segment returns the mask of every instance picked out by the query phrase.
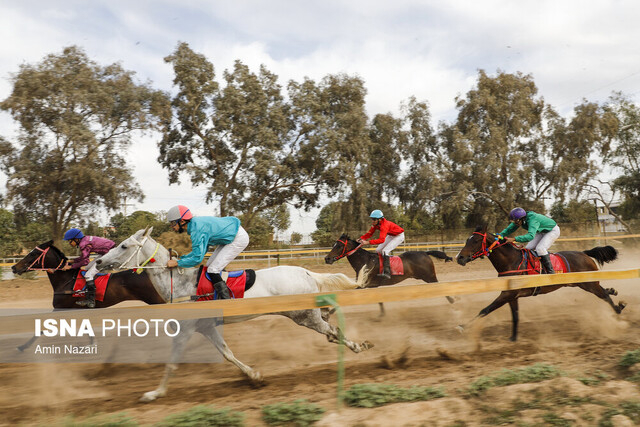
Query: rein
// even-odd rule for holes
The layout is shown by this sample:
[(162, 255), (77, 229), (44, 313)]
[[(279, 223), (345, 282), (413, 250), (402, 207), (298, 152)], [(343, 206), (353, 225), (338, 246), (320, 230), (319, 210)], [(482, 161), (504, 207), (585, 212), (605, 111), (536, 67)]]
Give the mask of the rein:
[[(158, 268), (166, 268), (163, 266), (147, 266), (148, 263), (155, 263), (155, 257), (161, 244), (156, 243), (156, 247), (152, 255), (141, 264), (138, 260), (138, 256), (147, 240), (149, 236), (145, 236), (141, 243), (136, 241), (137, 248), (126, 261), (122, 262), (120, 268), (123, 269), (130, 269), (134, 270), (138, 274), (142, 273), (143, 269)], [(137, 265), (127, 266), (134, 256), (136, 257), (136, 263)]]
[[(38, 271), (55, 270), (59, 270), (61, 266), (65, 263), (65, 258), (61, 259), (60, 263), (53, 269), (44, 267), (45, 258), (47, 254), (51, 247), (50, 246), (45, 249), (42, 249), (36, 246), (35, 250), (36, 249), (42, 253), (27, 267), (27, 271)], [(40, 262), (41, 267), (35, 268), (33, 267), (36, 263)]]
[(337, 240), (337, 242), (339, 242), (343, 244), (343, 250), (341, 254), (333, 258), (336, 261), (344, 257), (348, 257), (354, 253), (364, 245), (360, 244), (352, 250), (347, 252), (347, 249), (348, 239), (343, 240)]
[[(474, 232), (472, 233), (478, 235), (483, 236), (482, 246), (480, 250), (471, 256), (472, 260), (484, 256), (489, 256), (493, 250), (499, 247), (506, 245), (508, 243), (505, 241), (501, 243), (497, 238), (488, 248), (487, 245), (487, 237), (488, 233)], [(500, 276), (516, 273), (521, 274), (521, 275), (536, 271), (534, 268), (521, 269), (522, 266), (526, 261), (528, 266), (530, 264), (527, 261), (527, 253), (521, 250), (523, 252), (523, 256), (521, 261), (516, 270), (510, 270), (497, 273)], [(530, 251), (528, 251), (530, 256)]]
[(483, 237), (482, 246), (480, 250), (472, 255), (471, 258), (473, 260), (479, 257), (485, 256), (489, 256), (493, 250), (499, 247), (503, 246), (508, 243), (505, 241), (501, 243), (497, 238), (488, 248), (487, 246), (487, 237), (488, 233), (474, 232), (472, 233), (479, 235)]

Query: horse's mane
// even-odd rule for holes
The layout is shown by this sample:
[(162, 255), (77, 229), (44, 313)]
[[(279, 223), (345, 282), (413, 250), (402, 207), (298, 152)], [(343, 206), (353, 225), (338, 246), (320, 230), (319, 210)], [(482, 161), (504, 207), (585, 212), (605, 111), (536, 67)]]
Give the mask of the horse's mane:
[(67, 260), (69, 260), (68, 259), (64, 253), (58, 248), (53, 244), (53, 240), (50, 240), (38, 246), (39, 247), (43, 249), (47, 247), (48, 247), (58, 254), (62, 259)]

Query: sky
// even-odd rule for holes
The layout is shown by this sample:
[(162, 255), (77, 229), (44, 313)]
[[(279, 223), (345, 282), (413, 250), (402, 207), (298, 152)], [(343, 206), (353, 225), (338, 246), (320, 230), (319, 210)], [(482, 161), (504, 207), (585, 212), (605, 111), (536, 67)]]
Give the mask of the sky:
[[(139, 1), (0, 0), (0, 99), (6, 99), (12, 92), (10, 77), (23, 64), (36, 64), (49, 54), (60, 54), (65, 46), (77, 45), (84, 49), (90, 59), (104, 66), (116, 62), (135, 73), (139, 82), (151, 82), (154, 87), (172, 93), (173, 70), (162, 59), (173, 52), (179, 42), (187, 42), (193, 50), (206, 56), (214, 64), (218, 78), (239, 59), (256, 73), (261, 63), (278, 76), (281, 86), (290, 80), (321, 79), (328, 74), (345, 73), (363, 78), (367, 91), (366, 104), (370, 117), (378, 113), (398, 113), (401, 103), (411, 96), (429, 103), (434, 125), (455, 118), (455, 97), (464, 95), (475, 86), (479, 68), (494, 76), (497, 71), (531, 73), (541, 96), (566, 118), (583, 99), (603, 103), (613, 91), (622, 91), (636, 101), (640, 95), (640, 2), (629, 0), (592, 1), (558, 0), (491, 0), (421, 0), (287, 1), (283, 0), (223, 1), (213, 0)], [(169, 185), (167, 173), (156, 161), (158, 136), (136, 137), (127, 157), (146, 198), (125, 207), (128, 214), (136, 210), (161, 211), (179, 203), (189, 206), (196, 215), (215, 215), (216, 206), (204, 203), (205, 187), (192, 187), (187, 178), (181, 185)], [(306, 235), (315, 230), (316, 209), (310, 212), (292, 211), (292, 230)], [(17, 129), (8, 112), (0, 112), (0, 135), (11, 140)], [(6, 177), (0, 175), (0, 194), (5, 193)]]

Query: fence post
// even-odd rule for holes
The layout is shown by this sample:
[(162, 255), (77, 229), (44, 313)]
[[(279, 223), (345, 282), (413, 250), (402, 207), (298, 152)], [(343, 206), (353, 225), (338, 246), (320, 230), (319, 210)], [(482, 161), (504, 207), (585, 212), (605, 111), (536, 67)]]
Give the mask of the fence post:
[(338, 319), (338, 335), (339, 339), (338, 352), (337, 387), (337, 407), (338, 411), (342, 408), (343, 404), (344, 362), (344, 336), (345, 322), (344, 315), (337, 301), (336, 294), (329, 294), (325, 295), (320, 295), (316, 297), (316, 306), (325, 306), (329, 305), (334, 308)]

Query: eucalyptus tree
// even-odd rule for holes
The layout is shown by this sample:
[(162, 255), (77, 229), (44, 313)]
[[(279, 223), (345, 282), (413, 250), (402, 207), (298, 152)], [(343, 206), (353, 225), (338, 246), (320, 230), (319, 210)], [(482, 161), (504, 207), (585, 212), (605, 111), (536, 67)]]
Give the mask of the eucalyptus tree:
[(168, 170), (170, 183), (179, 182), (182, 171), (186, 173), (194, 186), (203, 186), (207, 189), (206, 201), (218, 201), (220, 215), (243, 215), (245, 227), (250, 228), (254, 217), (261, 212), (289, 203), (295, 206), (313, 207), (317, 199), (315, 177), (316, 170), (300, 167), (298, 138), (300, 129), (291, 113), (291, 107), (285, 99), (276, 76), (262, 66), (257, 74), (237, 60), (232, 69), (223, 73), (224, 85), (217, 83), (214, 65), (203, 55), (195, 52), (185, 43), (180, 43), (172, 54), (164, 59), (172, 65), (177, 93), (172, 100), (172, 117), (164, 123), (163, 137), (159, 144), (160, 151), (159, 162)]
[(289, 86), (289, 97), (292, 103), (292, 114), (296, 128), (294, 141), (299, 148), (298, 155), (300, 170), (310, 175), (315, 183), (315, 194), (322, 194), (340, 201), (334, 208), (332, 218), (332, 229), (337, 230), (347, 230), (362, 229), (369, 225), (368, 215), (373, 205), (378, 207), (378, 188), (385, 184), (376, 181), (371, 165), (371, 155), (377, 151), (370, 138), (365, 107), (366, 90), (362, 79), (344, 74), (327, 75), (318, 83), (307, 78), (301, 83), (290, 81)]
[(611, 148), (607, 157), (607, 163), (620, 171), (620, 175), (614, 180), (614, 186), (624, 196), (624, 200), (620, 208), (623, 215), (627, 218), (640, 218), (640, 108), (622, 93), (614, 93), (610, 99), (607, 108), (615, 115), (619, 122), (617, 135), (611, 144)]
[(119, 64), (102, 66), (89, 59), (82, 49), (73, 46), (64, 48), (61, 54), (49, 54), (38, 64), (23, 64), (11, 78), (13, 89), (11, 95), (0, 103), (0, 108), (10, 113), (19, 126), (18, 140), (11, 142), (11, 151), (3, 144), (2, 168), (7, 175), (7, 196), (15, 208), (31, 212), (40, 222), (48, 224), (52, 237), (59, 238), (65, 228), (78, 219), (100, 208), (117, 209), (123, 197), (142, 199), (143, 195), (132, 175), (126, 161), (126, 150), (135, 134), (152, 129), (156, 124), (155, 119), (166, 107), (166, 98), (161, 92), (154, 90), (147, 84), (140, 84), (134, 81), (134, 72), (124, 70)]

